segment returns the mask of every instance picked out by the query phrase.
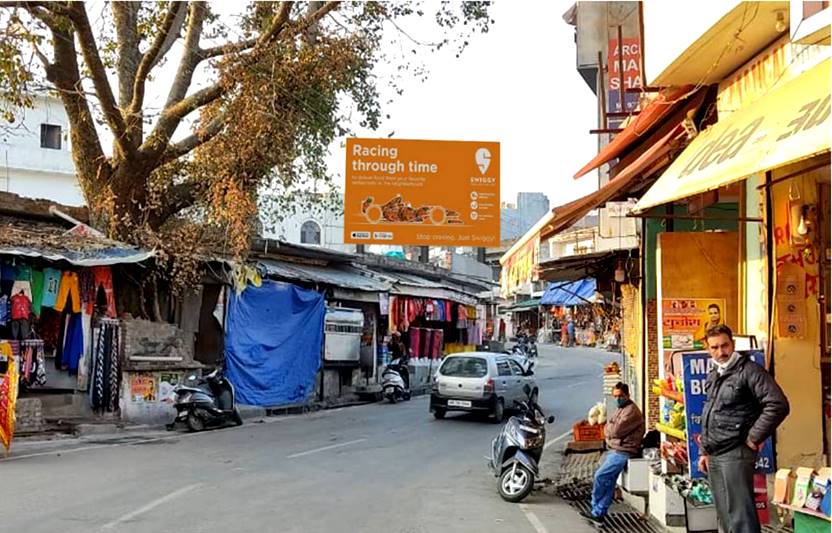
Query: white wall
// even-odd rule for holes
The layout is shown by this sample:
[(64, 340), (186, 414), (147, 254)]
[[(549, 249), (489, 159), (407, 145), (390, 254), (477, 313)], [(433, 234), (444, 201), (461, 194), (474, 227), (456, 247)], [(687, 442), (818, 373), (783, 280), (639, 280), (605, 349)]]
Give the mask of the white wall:
[[(72, 159), (69, 138), (69, 122), (60, 100), (50, 97), (40, 96), (35, 98), (33, 109), (20, 109), (17, 115), (16, 127), (12, 129), (7, 125), (0, 138), (0, 190), (31, 198), (44, 198), (68, 205), (78, 206), (84, 203), (83, 195), (78, 184)], [(40, 141), (41, 123), (61, 126), (61, 149), (41, 148)]]
[(279, 239), (292, 243), (301, 244), (301, 227), (307, 221), (311, 220), (317, 223), (321, 229), (321, 246), (344, 252), (355, 253), (355, 245), (345, 244), (343, 239), (344, 223), (343, 212), (335, 213), (325, 209), (315, 207), (309, 210), (303, 210), (287, 217), (274, 228), (268, 228), (269, 224), (264, 224), (268, 227), (264, 232), (264, 237)]
[(650, 85), (676, 58), (740, 2), (736, 0), (700, 0), (696, 2), (682, 2), (662, 0), (643, 0), (644, 44), (644, 81)]

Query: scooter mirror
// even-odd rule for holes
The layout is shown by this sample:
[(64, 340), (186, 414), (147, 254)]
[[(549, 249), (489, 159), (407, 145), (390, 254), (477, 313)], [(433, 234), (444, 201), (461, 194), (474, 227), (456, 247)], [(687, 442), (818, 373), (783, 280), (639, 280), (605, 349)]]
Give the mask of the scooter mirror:
[(554, 416), (549, 416), (547, 419), (547, 423), (551, 424), (554, 423), (555, 420)]

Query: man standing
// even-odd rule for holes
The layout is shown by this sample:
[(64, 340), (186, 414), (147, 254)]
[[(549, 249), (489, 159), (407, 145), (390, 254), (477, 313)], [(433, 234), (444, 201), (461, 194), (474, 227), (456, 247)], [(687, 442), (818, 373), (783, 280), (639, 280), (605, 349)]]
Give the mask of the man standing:
[(609, 419), (605, 427), (605, 435), (608, 451), (602, 463), (595, 474), (592, 493), (591, 512), (580, 512), (582, 516), (595, 523), (600, 524), (612, 503), (617, 478), (627, 465), (629, 459), (641, 454), (641, 445), (645, 429), (644, 419), (640, 410), (630, 399), (629, 388), (627, 384), (620, 382), (613, 387), (613, 395), (616, 400), (618, 408), (614, 415)]
[(567, 346), (571, 347), (575, 346), (575, 325), (573, 320), (570, 316), (567, 323), (568, 342)]
[(699, 470), (707, 472), (722, 530), (728, 533), (759, 533), (761, 529), (756, 510), (754, 497), (753, 476), (758, 453), (766, 439), (772, 434), (789, 413), (789, 404), (781, 388), (765, 370), (747, 357), (735, 352), (732, 331), (726, 325), (719, 325), (708, 330), (706, 335), (707, 347), (715, 365), (709, 374), (704, 387), (707, 397), (703, 410)]

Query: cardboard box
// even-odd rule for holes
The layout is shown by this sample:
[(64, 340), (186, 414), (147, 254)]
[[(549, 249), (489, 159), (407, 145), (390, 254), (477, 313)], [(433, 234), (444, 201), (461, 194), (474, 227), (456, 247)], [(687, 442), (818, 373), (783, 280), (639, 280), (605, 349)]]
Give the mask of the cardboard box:
[(794, 487), (796, 479), (796, 476), (791, 468), (780, 468), (775, 475), (774, 493), (773, 500), (775, 503), (788, 504), (792, 501), (794, 493)]
[(791, 505), (802, 509), (805, 505), (810, 492), (813, 488), (813, 479), (815, 472), (813, 468), (805, 467), (800, 467), (796, 469), (796, 474), (797, 478), (795, 482), (794, 495)]
[[(832, 477), (832, 469), (828, 468), (820, 468), (815, 476), (815, 477), (805, 505), (809, 509), (815, 511), (821, 511), (822, 503), (828, 492), (830, 492), (830, 477)], [(828, 515), (828, 512), (824, 513)]]

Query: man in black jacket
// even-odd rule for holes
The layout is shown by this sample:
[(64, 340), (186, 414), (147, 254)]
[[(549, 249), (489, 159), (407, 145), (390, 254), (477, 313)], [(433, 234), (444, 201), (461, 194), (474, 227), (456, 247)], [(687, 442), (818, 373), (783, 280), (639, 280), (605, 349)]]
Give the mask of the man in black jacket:
[(725, 324), (708, 329), (706, 336), (707, 346), (714, 363), (705, 383), (707, 398), (703, 411), (699, 469), (708, 474), (720, 523), (725, 533), (757, 533), (761, 531), (754, 500), (753, 475), (758, 453), (766, 439), (772, 434), (789, 413), (789, 404), (782, 390), (764, 368), (734, 350), (732, 331)]

